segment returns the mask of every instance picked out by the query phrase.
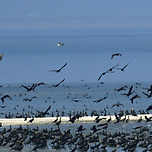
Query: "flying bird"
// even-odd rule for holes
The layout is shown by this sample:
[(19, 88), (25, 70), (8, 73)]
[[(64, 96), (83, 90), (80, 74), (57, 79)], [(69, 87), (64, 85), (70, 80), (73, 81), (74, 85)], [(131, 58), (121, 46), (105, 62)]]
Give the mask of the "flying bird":
[(151, 105), (146, 109), (147, 113), (149, 110), (152, 110), (152, 105)]
[(120, 53), (114, 53), (113, 55), (112, 53), (111, 59), (115, 58), (113, 57), (116, 56), (121, 56), (122, 58), (122, 54)]
[(146, 98), (148, 98), (152, 97), (152, 91), (150, 94), (143, 92), (142, 93), (148, 97)]
[(120, 91), (125, 90), (127, 89), (125, 88), (128, 88), (126, 84), (125, 86), (123, 86), (117, 89), (114, 90), (118, 92)]
[(66, 80), (64, 79), (62, 80), (58, 83), (54, 85), (53, 86), (53, 87), (57, 87)]
[(59, 47), (64, 45), (64, 43), (58, 42), (57, 45)]
[(120, 64), (118, 64), (114, 66), (109, 69), (101, 74), (98, 79), (99, 80), (100, 80), (102, 76), (108, 73), (113, 73), (115, 71), (111, 71), (119, 65)]
[(4, 103), (4, 99), (7, 98), (9, 98), (11, 101), (12, 99), (9, 95), (5, 95), (2, 97), (1, 98), (2, 103)]
[(122, 93), (122, 95), (125, 95), (129, 97), (134, 91), (132, 91), (133, 87), (132, 85), (129, 89), (128, 93)]
[(106, 96), (98, 100), (93, 101), (95, 102), (98, 103), (96, 102), (101, 102), (101, 101), (106, 99), (108, 97)]
[(116, 106), (118, 107), (121, 106), (126, 107), (124, 105), (119, 102), (117, 103), (112, 105), (111, 109)]
[(31, 97), (33, 98), (27, 98), (23, 99), (23, 101), (27, 101), (31, 102), (34, 98), (38, 98), (35, 96)]
[(135, 95), (130, 99), (132, 104), (133, 104), (134, 99), (138, 98), (142, 98), (140, 96), (136, 94), (137, 95)]
[(4, 55), (5, 54), (0, 54), (0, 60), (2, 60)]
[(59, 73), (67, 64), (66, 62), (62, 67), (56, 70), (47, 70), (50, 72), (55, 72)]
[(31, 87), (28, 87), (24, 85), (20, 85), (28, 91), (31, 91), (35, 89), (37, 85), (38, 84), (34, 84), (34, 82)]
[(125, 69), (129, 64), (129, 63), (124, 66), (125, 67), (119, 68), (114, 68), (122, 71), (126, 70)]

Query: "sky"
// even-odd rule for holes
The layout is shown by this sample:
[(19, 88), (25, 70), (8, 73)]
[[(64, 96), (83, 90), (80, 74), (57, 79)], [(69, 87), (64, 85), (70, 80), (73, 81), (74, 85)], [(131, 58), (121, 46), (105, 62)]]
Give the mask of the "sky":
[(31, 30), (36, 29), (34, 30), (65, 29), (114, 29), (121, 29), (130, 28), (134, 29), (152, 28), (152, 10), (151, 8), (152, 4), (151, 0), (142, 1), (144, 0), (93, 0), (95, 1), (89, 0), (79, 0), (75, 1), (69, 0), (36, 0), (0, 0), (0, 30), (23, 30), (28, 29), (26, 30)]

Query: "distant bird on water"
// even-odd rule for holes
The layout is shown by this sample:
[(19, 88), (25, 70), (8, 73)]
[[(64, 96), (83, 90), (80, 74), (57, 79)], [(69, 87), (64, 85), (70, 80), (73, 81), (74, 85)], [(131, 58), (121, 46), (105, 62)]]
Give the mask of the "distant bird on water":
[(47, 70), (50, 72), (57, 72), (57, 73), (61, 71), (67, 64), (66, 62), (62, 67), (56, 70)]
[(64, 43), (58, 42), (57, 45), (59, 47), (64, 45)]
[(5, 54), (0, 54), (0, 60), (2, 60), (4, 55)]
[(116, 56), (121, 56), (122, 58), (122, 54), (120, 53), (114, 53), (113, 55), (112, 53), (111, 59), (115, 58), (113, 57)]

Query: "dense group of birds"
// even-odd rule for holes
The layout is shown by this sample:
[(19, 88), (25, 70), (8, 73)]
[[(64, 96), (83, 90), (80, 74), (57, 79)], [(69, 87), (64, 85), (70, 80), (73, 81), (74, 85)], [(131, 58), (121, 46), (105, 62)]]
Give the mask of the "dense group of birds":
[[(89, 108), (84, 105), (86, 109), (82, 111), (70, 111), (65, 115), (64, 107), (62, 113), (56, 109), (56, 116), (52, 111), (51, 113), (52, 105), (50, 105), (44, 110), (39, 110), (35, 109), (36, 113), (23, 111), (22, 114), (17, 113), (16, 115), (12, 115), (10, 111), (7, 115), (6, 112), (4, 118), (24, 118), (24, 121), (27, 121), (27, 118), (32, 118), (28, 121), (29, 125), (25, 126), (14, 127), (10, 125), (9, 129), (0, 122), (0, 146), (19, 151), (23, 150), (27, 150), (27, 144), (29, 148), (30, 147), (29, 151), (35, 151), (41, 149), (50, 150), (61, 150), (73, 152), (76, 151), (86, 152), (89, 151), (99, 151), (103, 152), (110, 151), (114, 152), (118, 150), (130, 152), (137, 150), (145, 152), (148, 151), (152, 151), (152, 132), (148, 126), (151, 125), (152, 118), (145, 115), (149, 114), (152, 109), (152, 105), (147, 106), (146, 109), (139, 110), (138, 112), (131, 108), (130, 110), (121, 110), (121, 108), (125, 108), (126, 105), (119, 101), (114, 103), (109, 107), (104, 108), (99, 111), (92, 109), (90, 113), (88, 113), (87, 108)], [(152, 84), (148, 87), (143, 87), (140, 94), (137, 93), (134, 85), (124, 85), (119, 88), (115, 88), (114, 92), (119, 94), (128, 98), (131, 104), (137, 103), (137, 99), (141, 99), (141, 94), (148, 99), (152, 97)], [(75, 125), (75, 122), (82, 117), (89, 116), (97, 116), (92, 124), (87, 124), (86, 128), (81, 124), (75, 126), (73, 130), (71, 129), (62, 129), (62, 116), (69, 116), (69, 125)], [(33, 128), (29, 126), (33, 123), (35, 117), (48, 117), (57, 117), (51, 124), (56, 127), (51, 127), (40, 129), (38, 126)], [(133, 127), (130, 131), (122, 130), (110, 131), (109, 127), (113, 125), (118, 125), (123, 126), (124, 123), (128, 124), (130, 116), (138, 117), (138, 114), (145, 114), (137, 119), (136, 123), (137, 127)], [(23, 94), (26, 95), (31, 92), (35, 92), (37, 87), (44, 86), (55, 88), (59, 87), (65, 80), (65, 78), (59, 82), (50, 86), (43, 82), (38, 83), (34, 83), (30, 85), (22, 85), (19, 87), (27, 93)], [(105, 74), (114, 73), (116, 69), (124, 72), (127, 67), (128, 67), (129, 63), (120, 68), (118, 63), (100, 74), (97, 80), (100, 81)], [(4, 109), (6, 108), (5, 102), (13, 101), (13, 97), (8, 94), (0, 94), (0, 98), (2, 102), (1, 108)], [(101, 98), (92, 100), (92, 103), (101, 103), (108, 98), (108, 93)], [(22, 98), (23, 102), (27, 102), (31, 103), (32, 101), (38, 99), (36, 95), (29, 98), (27, 97), (23, 99)], [(62, 71), (68, 64), (66, 63), (58, 69), (52, 70), (47, 70), (50, 72), (54, 72), (58, 73)], [(111, 55), (111, 61), (117, 56), (122, 57), (122, 53), (115, 53)], [(70, 100), (76, 103), (81, 102), (76, 94), (76, 97)], [(110, 113), (115, 107), (119, 107), (120, 111)], [(87, 92), (84, 96), (86, 98), (92, 98)], [(111, 115), (115, 115), (115, 120), (116, 121), (112, 122)], [(65, 43), (58, 43), (57, 46), (63, 46)], [(97, 88), (104, 84), (104, 82), (100, 82)], [(108, 116), (109, 116), (108, 120), (106, 117), (101, 119), (100, 116)], [(136, 87), (141, 85), (140, 83), (136, 83)], [(85, 87), (88, 87), (88, 91), (91, 88), (86, 84)], [(3, 57), (3, 54), (0, 55), (0, 61)], [(63, 83), (64, 88), (69, 87), (64, 84)], [(70, 92), (67, 97), (67, 99), (70, 98)], [(32, 107), (29, 103), (29, 108), (33, 109)], [(19, 105), (13, 108), (15, 110)], [(101, 122), (104, 118), (104, 123)], [(21, 93), (19, 97), (23, 96)], [(4, 114), (2, 111), (0, 115)]]

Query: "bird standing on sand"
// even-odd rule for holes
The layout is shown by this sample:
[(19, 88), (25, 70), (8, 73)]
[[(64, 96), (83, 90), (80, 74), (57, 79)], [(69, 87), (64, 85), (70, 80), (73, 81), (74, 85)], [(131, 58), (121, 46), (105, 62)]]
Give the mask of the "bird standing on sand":
[(113, 55), (112, 53), (111, 59), (115, 58), (113, 57), (116, 56), (121, 56), (122, 58), (122, 54), (120, 53), (114, 53)]
[(4, 55), (5, 54), (0, 54), (0, 60), (2, 60)]

